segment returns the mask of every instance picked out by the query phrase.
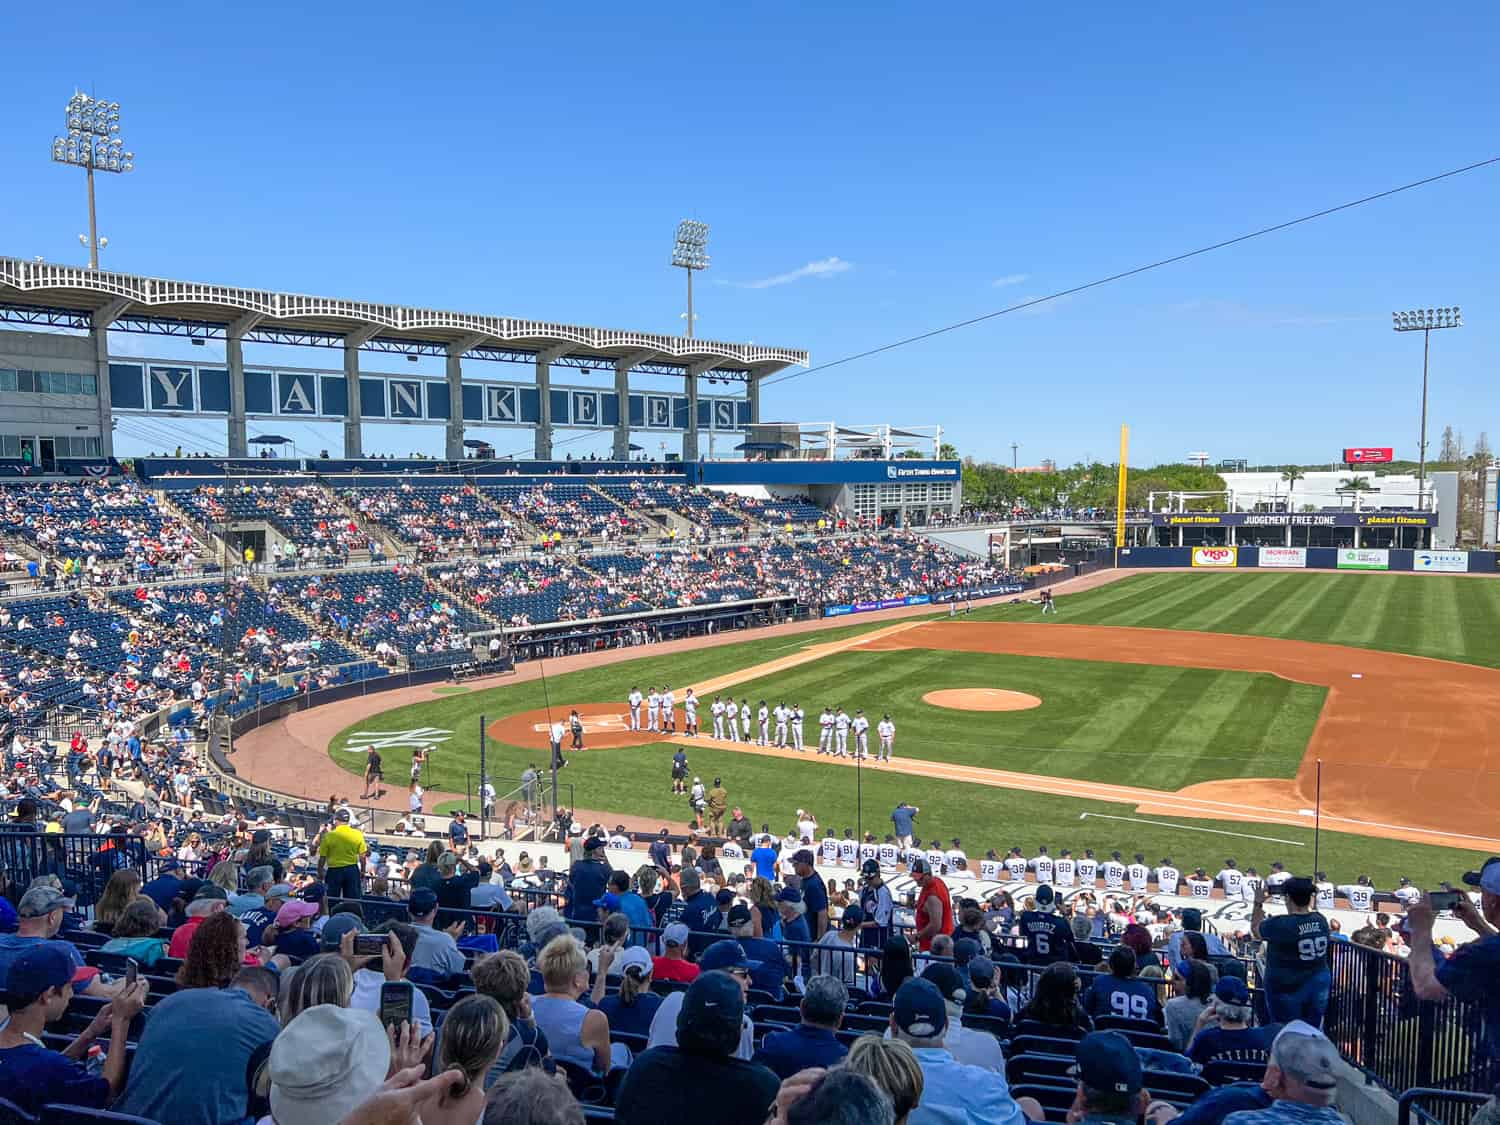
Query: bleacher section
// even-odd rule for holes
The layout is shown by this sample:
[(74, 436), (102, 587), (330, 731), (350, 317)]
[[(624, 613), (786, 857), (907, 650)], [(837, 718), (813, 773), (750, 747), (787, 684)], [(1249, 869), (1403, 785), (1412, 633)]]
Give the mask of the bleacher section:
[(397, 487), (350, 487), (343, 494), (348, 505), (378, 523), (401, 542), (418, 547), (426, 553), (435, 554), (463, 548), (498, 550), (526, 541), (527, 536), (515, 519), (484, 500), (472, 485), (457, 486), (404, 483)]
[(315, 483), (239, 483), (224, 485), (206, 485), (173, 493), (171, 497), (204, 527), (211, 530), (226, 524), (265, 521), (289, 542), (323, 556), (340, 556), (369, 549), (369, 538), (329, 492)]
[(22, 542), (53, 559), (120, 561), (150, 567), (196, 555), (198, 546), (189, 530), (177, 519), (159, 509), (156, 496), (130, 481), (88, 482), (52, 481), (8, 485), (0, 489), (0, 533), (5, 539)]
[(494, 628), (491, 623), (427, 581), (421, 572), (397, 567), (312, 575), (296, 581), (294, 594), (305, 611), (328, 630), (350, 638), (369, 651), (384, 643), (407, 655), (446, 652), (467, 659), (470, 651), (466, 633)]

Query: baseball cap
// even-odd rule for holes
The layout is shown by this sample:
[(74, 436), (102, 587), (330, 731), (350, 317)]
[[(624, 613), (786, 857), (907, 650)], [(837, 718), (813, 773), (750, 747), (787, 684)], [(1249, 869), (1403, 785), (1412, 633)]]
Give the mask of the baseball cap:
[(922, 972), (921, 979), (929, 982), (934, 985), (945, 1000), (955, 1004), (962, 1005), (968, 994), (968, 986), (963, 974), (951, 965), (944, 962), (933, 962)]
[(793, 903), (801, 903), (803, 900), (802, 892), (797, 888), (793, 887), (784, 887), (777, 895), (778, 902)]
[(812, 851), (804, 848), (797, 851), (792, 857), (793, 863), (803, 863), (811, 866), (815, 864), (815, 857)]
[(613, 912), (619, 910), (621, 905), (621, 899), (619, 895), (613, 892), (608, 892), (593, 901), (593, 905), (597, 908), (605, 909)]
[(1130, 1095), (1139, 1092), (1143, 1085), (1143, 1070), (1134, 1045), (1119, 1031), (1096, 1031), (1084, 1036), (1077, 1047), (1075, 1072), (1085, 1087), (1098, 1092)]
[(611, 974), (617, 972), (622, 976), (632, 969), (636, 970), (636, 977), (643, 978), (651, 974), (653, 964), (651, 956), (643, 946), (633, 946), (624, 950), (615, 958), (610, 967)]
[(1324, 1093), (1331, 1099), (1336, 1090), (1341, 1061), (1336, 1048), (1320, 1031), (1301, 1020), (1294, 1020), (1286, 1025), (1273, 1041), (1270, 1060), (1282, 1071), (1298, 1080), (1307, 1087)]
[(266, 829), (258, 829), (252, 833), (251, 840), (252, 844), (260, 844), (269, 843), (271, 836), (270, 831)]
[(664, 928), (662, 935), (664, 945), (684, 946), (688, 941), (691, 931), (686, 924), (678, 922), (671, 924)]
[(228, 896), (227, 892), (216, 884), (205, 882), (196, 891), (191, 901), (195, 902), (212, 901), (223, 901), (227, 902)]
[(293, 893), (293, 889), (289, 883), (282, 882), (275, 884), (269, 888), (265, 894), (266, 899), (276, 898), (280, 898), (284, 899), (290, 897)]
[(596, 836), (591, 836), (584, 842), (583, 847), (585, 851), (595, 850), (606, 846), (606, 839)]
[(739, 984), (725, 974), (705, 971), (688, 987), (677, 1020), (677, 1041), (680, 1048), (728, 1055), (736, 1049), (740, 1040), (744, 1006), (743, 995)]
[(993, 961), (987, 957), (981, 955), (973, 958), (968, 962), (967, 968), (970, 979), (976, 988), (987, 988), (995, 981), (996, 967)]
[(429, 887), (418, 887), (410, 893), (408, 900), (409, 913), (415, 916), (428, 914), (438, 906), (438, 899), (436, 893)]
[(335, 813), (334, 819), (339, 822), (349, 822), (351, 818), (350, 813), (348, 809), (340, 808)]
[(350, 932), (358, 932), (361, 928), (361, 920), (353, 913), (342, 913), (332, 916), (324, 925), (321, 932), (321, 945), (324, 950), (337, 950), (344, 935)]
[(930, 874), (931, 870), (930, 866), (925, 859), (913, 857), (909, 865), (909, 874), (914, 876), (922, 874)]
[(840, 920), (841, 927), (845, 929), (852, 929), (860, 927), (865, 919), (863, 910), (859, 906), (852, 904), (845, 908)]
[(964, 937), (955, 941), (953, 955), (955, 965), (961, 969), (966, 966), (976, 957), (980, 954), (981, 947), (975, 939)]
[(1049, 912), (1055, 910), (1057, 905), (1055, 892), (1049, 884), (1043, 884), (1037, 888), (1034, 896), (1037, 909)]
[(751, 922), (753, 917), (750, 908), (742, 903), (732, 906), (727, 915), (727, 923), (732, 927), (742, 925)]
[(278, 909), (274, 921), (276, 926), (283, 927), (293, 925), (304, 918), (314, 916), (320, 912), (317, 904), (294, 899), (286, 902)]
[(942, 994), (932, 982), (924, 978), (909, 978), (901, 984), (893, 998), (893, 1014), (898, 1028), (914, 1038), (931, 1039), (941, 1037), (947, 1026), (947, 1010)]
[(1240, 1006), (1249, 1005), (1250, 997), (1246, 982), (1235, 976), (1227, 975), (1220, 978), (1215, 986), (1214, 993), (1216, 998), (1230, 1004)]
[(273, 1042), (268, 1063), (271, 1111), (278, 1125), (319, 1125), (340, 1119), (379, 1088), (390, 1065), (390, 1046), (384, 1029), (373, 1011), (324, 1004), (306, 1009), (289, 1022)]
[(718, 891), (715, 897), (716, 905), (721, 906), (731, 905), (735, 899), (735, 893), (727, 888)]
[(861, 875), (866, 878), (874, 877), (879, 875), (880, 869), (878, 861), (874, 859), (866, 859), (861, 866)]
[(83, 966), (76, 966), (62, 942), (42, 941), (33, 944), (11, 963), (0, 997), (5, 997), (11, 1010), (28, 1006), (47, 991), (71, 982), (79, 982), (92, 978), (98, 970)]
[(17, 906), (18, 917), (27, 918), (42, 917), (56, 910), (66, 907), (66, 898), (57, 888), (44, 885), (31, 888), (22, 896)]
[(761, 962), (748, 959), (742, 946), (737, 940), (725, 939), (713, 943), (704, 951), (699, 963), (700, 971), (706, 973), (715, 970), (741, 969), (748, 971), (760, 966)]
[(323, 884), (315, 882), (304, 887), (300, 893), (300, 898), (305, 901), (312, 902), (322, 902), (326, 895), (326, 889)]
[(1465, 873), (1462, 877), (1462, 882), (1467, 885), (1477, 887), (1492, 894), (1500, 894), (1500, 857), (1493, 856), (1486, 860), (1479, 870)]

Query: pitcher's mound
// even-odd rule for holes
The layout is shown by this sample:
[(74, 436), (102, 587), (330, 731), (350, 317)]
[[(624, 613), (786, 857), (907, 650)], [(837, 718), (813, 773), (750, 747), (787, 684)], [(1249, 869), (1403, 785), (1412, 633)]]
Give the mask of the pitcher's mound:
[(923, 702), (936, 706), (953, 709), (977, 711), (1016, 711), (1039, 707), (1043, 701), (1037, 696), (1021, 692), (985, 688), (981, 689), (951, 689), (928, 692), (922, 698)]

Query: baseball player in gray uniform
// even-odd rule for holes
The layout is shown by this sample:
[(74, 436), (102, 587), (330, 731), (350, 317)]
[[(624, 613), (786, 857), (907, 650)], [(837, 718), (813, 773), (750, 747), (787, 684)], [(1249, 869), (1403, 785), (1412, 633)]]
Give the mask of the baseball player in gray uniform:
[(743, 740), (747, 743), (751, 741), (752, 718), (751, 709), (747, 699), (741, 699), (740, 712)]
[(716, 695), (710, 708), (712, 719), (713, 738), (722, 741), (725, 737), (724, 719), (725, 715), (725, 703)]
[(628, 697), (629, 717), (629, 730), (638, 732), (641, 728), (641, 708), (643, 697), (638, 687), (633, 686)]
[(727, 722), (727, 733), (728, 741), (735, 742), (739, 741), (738, 728), (739, 709), (738, 705), (731, 696), (725, 703), (725, 715)]
[(833, 745), (833, 738), (834, 716), (832, 710), (825, 706), (819, 717), (820, 728), (818, 754), (831, 753)]
[(859, 758), (863, 760), (868, 759), (869, 755), (868, 748), (868, 734), (869, 722), (862, 710), (857, 710), (851, 724), (855, 739), (855, 751)]
[(794, 703), (791, 708), (791, 732), (793, 749), (799, 752), (804, 750), (804, 712), (800, 705)]

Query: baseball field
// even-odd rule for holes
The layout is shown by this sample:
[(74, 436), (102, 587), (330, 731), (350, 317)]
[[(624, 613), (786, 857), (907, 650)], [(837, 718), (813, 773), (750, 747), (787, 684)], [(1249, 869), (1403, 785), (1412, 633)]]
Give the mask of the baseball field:
[[(417, 731), (433, 745), (426, 782), (438, 799), (464, 794), (477, 774), (480, 725), (487, 729), (489, 769), (502, 793), (528, 764), (547, 765), (545, 721), (577, 706), (590, 733), (562, 776), (586, 818), (631, 816), (680, 825), (689, 818), (684, 798), (670, 794), (669, 759), (677, 744), (686, 746), (691, 771), (709, 783), (717, 776), (753, 822), (782, 834), (799, 806), (812, 810), (825, 827), (889, 831), (888, 812), (902, 798), (920, 806), (918, 835), (960, 840), (972, 858), (1012, 846), (1112, 850), (1214, 869), (1229, 855), (1264, 872), (1274, 859), (1299, 872), (1313, 869), (1317, 810), (1317, 864), (1339, 883), (1367, 873), (1387, 887), (1403, 874), (1428, 885), (1451, 879), (1498, 846), (1490, 838), (1497, 786), (1489, 736), (1500, 716), (1500, 582), (1432, 575), (1155, 573), (1129, 576), (1058, 600), (1060, 614), (1042, 619), (1035, 604), (996, 604), (950, 620), (946, 612), (895, 622), (859, 623), (674, 652), (474, 689), (419, 689), (423, 701), (380, 711), (379, 697), (343, 705), (335, 727), (323, 716), (319, 743), (356, 793), (364, 746), (381, 732), (387, 777), (405, 778), (411, 749), (396, 732)], [(705, 734), (713, 695), (802, 704), (814, 744), (819, 710), (835, 704), (896, 722), (896, 762), (876, 767), (807, 754), (629, 732), (624, 727), (626, 695), (664, 683), (682, 693), (695, 685)], [(974, 710), (924, 700), (933, 691), (998, 691), (1034, 696), (1040, 705), (1009, 711)]]

